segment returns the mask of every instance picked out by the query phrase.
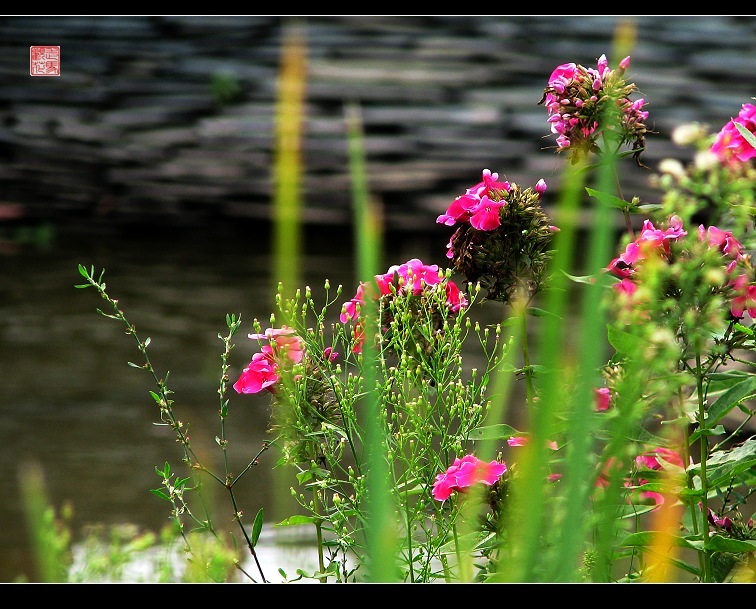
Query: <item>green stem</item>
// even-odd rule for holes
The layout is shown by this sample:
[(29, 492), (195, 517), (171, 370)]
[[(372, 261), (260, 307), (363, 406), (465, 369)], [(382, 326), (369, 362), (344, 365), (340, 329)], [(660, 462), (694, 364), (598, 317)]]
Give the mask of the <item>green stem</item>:
[(526, 385), (526, 400), (528, 405), (532, 405), (535, 392), (533, 378), (533, 372), (531, 367), (527, 331), (527, 305), (522, 312), (521, 321), (522, 326), (521, 331), (522, 340), (521, 341), (523, 357), (523, 367), (525, 375)]
[[(317, 542), (319, 572), (324, 574), (325, 568), (323, 550), (323, 537), (322, 526), (323, 520), (322, 520), (319, 508), (320, 503), (317, 490), (313, 490), (313, 512), (316, 517), (315, 523)], [(327, 576), (323, 576), (319, 579), (321, 583), (327, 583)]]
[[(700, 460), (701, 470), (700, 474), (701, 482), (702, 527), (703, 555), (701, 578), (703, 582), (709, 582), (711, 575), (711, 553), (706, 548), (708, 537), (708, 494), (707, 473), (708, 443), (708, 436), (705, 432), (707, 428), (703, 384), (703, 375), (701, 364), (700, 352), (696, 352), (696, 376), (698, 400), (698, 416), (700, 433)], [(693, 511), (693, 522), (697, 521), (697, 514)]]

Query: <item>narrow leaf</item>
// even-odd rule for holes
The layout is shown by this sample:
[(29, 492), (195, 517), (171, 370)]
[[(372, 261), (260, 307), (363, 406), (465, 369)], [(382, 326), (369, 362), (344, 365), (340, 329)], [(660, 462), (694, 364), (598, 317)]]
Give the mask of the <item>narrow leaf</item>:
[(263, 508), (260, 508), (257, 513), (254, 521), (253, 526), (251, 540), (253, 546), (256, 546), (262, 530), (264, 517), (264, 512)]

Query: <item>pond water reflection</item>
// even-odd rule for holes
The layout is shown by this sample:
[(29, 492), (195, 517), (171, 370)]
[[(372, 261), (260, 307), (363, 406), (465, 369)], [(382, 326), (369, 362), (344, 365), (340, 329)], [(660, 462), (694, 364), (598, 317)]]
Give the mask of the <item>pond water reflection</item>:
[[(46, 243), (7, 243), (0, 260), (0, 474), (4, 492), (0, 507), (0, 581), (15, 581), (19, 576), (34, 577), (18, 482), (26, 465), (40, 465), (51, 504), (57, 509), (67, 501), (73, 506), (75, 533), (90, 523), (132, 523), (156, 531), (168, 523), (169, 506), (149, 492), (161, 485), (154, 468), (168, 460), (176, 468), (181, 467), (179, 449), (169, 428), (154, 425), (159, 413), (148, 392), (155, 388), (149, 375), (126, 364), (141, 357), (132, 338), (125, 335), (122, 324), (95, 313), (107, 304), (92, 290), (74, 289), (82, 280), (77, 271), (78, 263), (104, 270), (109, 293), (118, 301), (142, 338), (151, 337), (150, 356), (159, 375), (169, 371), (177, 415), (191, 426), (193, 448), (223, 471), (214, 437), (219, 431), (217, 390), (222, 344), (217, 335), (226, 332), (225, 314), (240, 313), (243, 321), (230, 375), (234, 379), (256, 348), (244, 342), (255, 317), (267, 321), (273, 309), (269, 224), (256, 222), (182, 230), (169, 226), (123, 230), (56, 228)], [(333, 286), (344, 285), (344, 300), (351, 298), (355, 289), (350, 227), (308, 230), (302, 273), (304, 284), (312, 287), (317, 303), (327, 277)], [(233, 467), (240, 469), (256, 455), (265, 439), (271, 401), (263, 396), (239, 396), (232, 391), (228, 432), (232, 445)], [(402, 234), (386, 236), (386, 267), (416, 257), (445, 267), (444, 247), (448, 234)], [(272, 455), (236, 489), (250, 519), (260, 506), (270, 514)]]

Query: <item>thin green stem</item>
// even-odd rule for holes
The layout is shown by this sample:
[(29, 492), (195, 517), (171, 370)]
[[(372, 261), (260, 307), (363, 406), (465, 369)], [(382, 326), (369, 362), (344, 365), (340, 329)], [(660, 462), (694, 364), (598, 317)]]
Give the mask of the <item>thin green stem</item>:
[[(709, 451), (707, 433), (701, 433), (699, 441), (700, 447), (701, 509), (702, 515), (697, 515), (694, 510), (693, 517), (694, 523), (699, 516), (702, 522), (703, 546), (703, 560), (701, 578), (703, 582), (711, 582), (711, 553), (706, 547), (708, 539), (708, 502), (707, 463)], [(707, 431), (706, 412), (704, 396), (704, 375), (702, 371), (700, 351), (696, 351), (696, 377), (698, 401), (698, 413), (699, 427), (702, 432)]]

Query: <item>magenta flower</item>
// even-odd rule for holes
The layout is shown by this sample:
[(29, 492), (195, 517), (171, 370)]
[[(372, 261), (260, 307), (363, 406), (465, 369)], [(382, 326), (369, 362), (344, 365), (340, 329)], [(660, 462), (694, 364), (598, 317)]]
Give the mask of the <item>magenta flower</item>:
[[(653, 512), (654, 511), (659, 508), (665, 501), (664, 497), (660, 492), (650, 491), (645, 490), (640, 492), (640, 496), (645, 502), (652, 503), (655, 505)], [(639, 484), (644, 485), (649, 481), (640, 479)]]
[(731, 302), (731, 313), (735, 319), (741, 319), (747, 310), (749, 316), (756, 321), (756, 285), (750, 284), (747, 275), (741, 274), (736, 277), (729, 283), (734, 289), (736, 295)]
[(460, 290), (458, 286), (452, 281), (448, 281), (446, 285), (446, 289), (447, 303), (453, 313), (457, 313), (461, 309), (467, 307), (468, 301), (464, 294)]
[(756, 157), (756, 150), (740, 133), (735, 125), (736, 123), (743, 126), (752, 133), (756, 134), (756, 104), (744, 103), (737, 118), (733, 118), (725, 124), (717, 135), (710, 150), (724, 165), (738, 165)]
[(510, 191), (510, 183), (507, 181), (499, 182), (499, 176), (497, 172), (492, 172), (488, 169), (483, 169), (482, 174), (482, 181), (474, 186), (467, 189), (466, 194), (469, 195), (474, 195), (480, 199), (485, 195), (490, 195), (494, 191)]
[(553, 134), (557, 136), (556, 140), (558, 153), (570, 148), (574, 160), (584, 153), (599, 151), (597, 143), (601, 117), (606, 107), (619, 107), (619, 125), (608, 127), (618, 133), (621, 143), (631, 143), (637, 160), (644, 147), (646, 128), (644, 122), (648, 117), (648, 112), (644, 111), (645, 100), (630, 101), (629, 95), (637, 90), (634, 84), (625, 82), (623, 76), (630, 63), (629, 56), (622, 60), (616, 70), (610, 70), (605, 54), (598, 59), (596, 68), (587, 68), (575, 63), (563, 63), (553, 71), (549, 79), (541, 102), (548, 111), (547, 121)]
[(452, 226), (458, 222), (463, 223), (469, 221), (473, 209), (478, 205), (480, 199), (477, 195), (465, 194), (456, 198), (450, 205), (445, 213), (438, 216), (436, 222)]
[(736, 260), (742, 258), (743, 245), (736, 239), (731, 231), (725, 231), (720, 229), (715, 226), (709, 226), (708, 229), (701, 225), (699, 227), (699, 237), (701, 241), (708, 240), (709, 246), (719, 249), (720, 252)]
[(279, 371), (281, 366), (289, 366), (300, 363), (304, 356), (304, 341), (296, 333), (294, 329), (284, 325), (279, 329), (269, 328), (263, 333), (252, 333), (247, 336), (251, 339), (256, 340), (268, 339), (269, 344), (262, 346), (261, 352), (254, 354), (248, 366), (244, 368), (239, 378), (233, 386), (238, 393), (258, 393), (264, 390), (273, 391), (275, 385), (280, 379)]
[(364, 282), (360, 282), (355, 296), (349, 301), (343, 304), (340, 316), (340, 320), (342, 323), (346, 323), (350, 320), (355, 320), (358, 316), (358, 307), (364, 304), (364, 298), (365, 284)]
[[(392, 294), (395, 288), (397, 294), (404, 294), (421, 295), (425, 289), (441, 284), (444, 280), (439, 271), (438, 265), (426, 265), (419, 259), (412, 259), (401, 265), (392, 265), (387, 272), (374, 277), (380, 296), (387, 296)], [(354, 297), (349, 301), (343, 304), (340, 316), (341, 323), (345, 323), (358, 317), (358, 306), (364, 304), (367, 284), (361, 283)], [(458, 287), (452, 282), (448, 281), (445, 288), (447, 292), (447, 303), (455, 313), (468, 303), (464, 297), (460, 295)], [(394, 282), (398, 280), (398, 285)]]
[(435, 500), (444, 501), (449, 498), (454, 491), (465, 493), (472, 486), (478, 483), (482, 483), (489, 486), (493, 485), (507, 470), (507, 465), (494, 460), (488, 463), (482, 461), (473, 455), (467, 455), (461, 458), (456, 458), (453, 464), (443, 473), (437, 475), (432, 491)]
[[(664, 230), (658, 228), (649, 220), (644, 221), (640, 235), (632, 242), (627, 245), (624, 252), (618, 257), (611, 261), (605, 269), (622, 279), (630, 277), (634, 274), (636, 265), (643, 260), (649, 251), (656, 251), (665, 257), (669, 257), (670, 251), (670, 243), (688, 235), (683, 228), (681, 219), (674, 214), (668, 221), (668, 228)], [(624, 285), (618, 289), (630, 294), (634, 291), (628, 285)]]
[[(508, 445), (512, 447), (517, 447), (526, 446), (529, 442), (531, 438), (524, 436), (513, 436), (507, 439)], [(558, 450), (558, 445), (556, 441), (547, 441), (546, 446), (550, 449), (555, 451)]]
[(595, 410), (599, 412), (605, 411), (609, 409), (611, 401), (611, 392), (609, 388), (605, 387), (601, 388), (595, 388), (594, 390)]
[(623, 279), (632, 275), (635, 271), (634, 265), (642, 258), (639, 244), (637, 240), (627, 245), (624, 252), (618, 257), (612, 260), (607, 267), (608, 271)]
[(709, 507), (708, 512), (708, 519), (709, 523), (718, 528), (724, 529), (728, 531), (731, 530), (733, 524), (732, 520), (728, 517), (718, 517)]
[(633, 296), (637, 290), (638, 286), (630, 279), (626, 277), (621, 280), (613, 285), (612, 288), (619, 293), (629, 297)]
[(501, 221), (499, 212), (500, 208), (507, 204), (505, 201), (493, 201), (487, 195), (483, 195), (477, 206), (472, 210), (472, 214), (470, 218), (470, 223), (475, 229), (485, 231), (493, 231), (501, 225)]
[[(455, 283), (445, 278), (437, 265), (427, 265), (419, 259), (414, 258), (401, 265), (392, 265), (385, 273), (374, 276), (375, 288), (366, 283), (360, 284), (354, 297), (342, 305), (340, 319), (342, 323), (354, 322), (353, 334), (354, 342), (352, 349), (353, 353), (361, 353), (365, 337), (364, 320), (360, 318), (359, 312), (360, 306), (364, 305), (366, 295), (380, 300), (382, 307), (387, 299), (391, 300), (395, 296), (421, 296), (431, 290), (443, 288), (448, 309), (440, 313), (444, 317), (455, 315), (463, 308), (467, 307), (468, 302)], [(390, 311), (385, 307), (383, 313), (384, 331), (389, 322)]]
[(639, 466), (654, 470), (659, 470), (664, 469), (663, 463), (668, 463), (685, 469), (682, 458), (678, 452), (664, 447), (657, 447), (650, 451), (636, 457), (636, 462)]
[[(492, 210), (480, 207), (484, 198), (489, 201), (492, 194), (499, 200), (503, 193), (509, 192), (511, 186), (508, 181), (499, 181), (498, 173), (492, 172), (486, 168), (482, 172), (482, 181), (467, 189), (466, 193), (456, 198), (447, 209), (445, 213), (438, 216), (436, 222), (452, 226), (457, 223), (465, 224), (471, 222), (480, 230), (492, 230), (500, 224), (499, 220), (493, 218)], [(540, 193), (544, 192), (546, 188), (545, 181), (540, 187)], [(490, 225), (494, 228), (479, 229), (481, 225)], [(476, 215), (476, 220), (472, 220), (473, 215)]]
[(254, 340), (269, 339), (272, 350), (272, 356), (276, 359), (285, 356), (294, 363), (301, 363), (304, 352), (304, 341), (296, 333), (294, 329), (284, 325), (280, 329), (270, 328), (261, 334), (255, 333), (249, 334), (248, 337)]
[(280, 377), (277, 373), (278, 367), (273, 359), (272, 352), (272, 348), (266, 345), (261, 352), (255, 353), (247, 367), (245, 367), (238, 380), (234, 383), (233, 388), (240, 394), (250, 394), (258, 393), (266, 389), (271, 390)]

